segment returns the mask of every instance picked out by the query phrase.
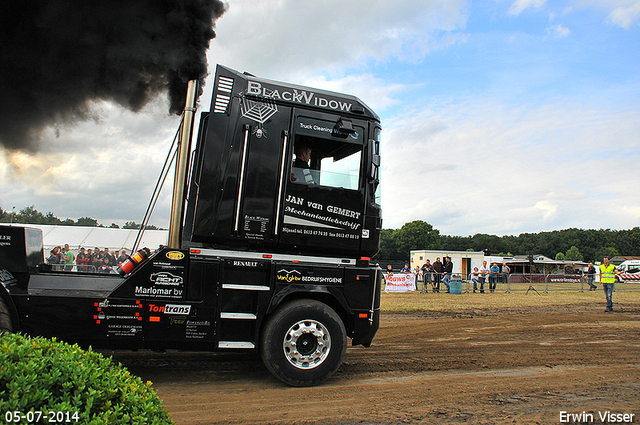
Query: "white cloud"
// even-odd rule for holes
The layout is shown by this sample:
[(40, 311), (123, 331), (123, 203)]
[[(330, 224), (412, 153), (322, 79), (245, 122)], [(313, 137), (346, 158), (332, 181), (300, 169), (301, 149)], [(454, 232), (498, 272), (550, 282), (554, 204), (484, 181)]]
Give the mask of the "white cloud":
[(537, 202), (534, 207), (536, 209), (542, 211), (542, 216), (543, 220), (548, 220), (553, 219), (557, 217), (559, 208), (558, 205), (554, 204), (547, 200), (543, 200)]
[(571, 32), (571, 30), (565, 27), (561, 24), (556, 24), (558, 25), (552, 25), (547, 29), (548, 33), (552, 35), (555, 38), (564, 38), (569, 36)]
[[(635, 200), (628, 201), (628, 191), (640, 185), (640, 181), (633, 164), (639, 159), (637, 134), (640, 130), (640, 117), (637, 110), (596, 110), (589, 105), (561, 103), (513, 108), (492, 102), (476, 99), (463, 105), (433, 104), (418, 111), (411, 117), (396, 121), (393, 128), (383, 134), (383, 172), (382, 176), (384, 228), (397, 228), (410, 221), (418, 219), (427, 221), (444, 234), (472, 235), (476, 233), (507, 234), (572, 227), (597, 228), (601, 227), (630, 228), (640, 222)], [(612, 203), (631, 206), (622, 213), (608, 207)]]
[[(142, 112), (136, 114), (105, 103), (96, 105), (101, 112), (101, 120), (80, 123), (60, 128), (60, 136), (56, 137), (55, 130), (49, 129), (43, 137), (43, 149), (37, 153), (13, 152), (3, 152), (0, 156), (0, 184), (3, 188), (0, 198), (0, 206), (6, 209), (6, 205), (15, 205), (20, 209), (33, 204), (38, 211), (45, 213), (51, 211), (58, 217), (75, 219), (85, 216), (93, 217), (106, 226), (114, 221), (122, 224), (129, 220), (141, 221), (150, 196), (178, 126), (179, 117), (167, 116), (168, 107), (163, 99), (158, 99)], [(169, 205), (165, 195), (163, 207), (158, 207), (157, 225), (166, 227)]]
[[(611, 25), (619, 26), (628, 30), (635, 26), (640, 26), (640, 1), (636, 0), (580, 0), (573, 2), (574, 6), (565, 7), (560, 13), (561, 16), (566, 16), (571, 14), (577, 9), (588, 8), (607, 13), (606, 22)], [(548, 4), (545, 0), (515, 0), (508, 9), (508, 14), (514, 16), (518, 16), (524, 11), (530, 8), (539, 9)], [(548, 27), (548, 31), (556, 37), (564, 37), (568, 35), (568, 29), (560, 25)], [(550, 11), (550, 20), (556, 19), (557, 11)]]
[(375, 111), (382, 111), (401, 103), (395, 94), (405, 91), (408, 87), (399, 83), (390, 83), (368, 73), (366, 74), (352, 75), (336, 78), (327, 79), (326, 77), (312, 77), (300, 82), (302, 85), (342, 93), (357, 93), (359, 98), (363, 101)]
[(508, 11), (509, 15), (514, 15), (516, 16), (526, 9), (531, 7), (536, 8), (541, 8), (546, 2), (546, 0), (516, 0), (511, 6)]
[(615, 8), (612, 12), (608, 15), (607, 20), (610, 24), (616, 25), (628, 30), (633, 26), (638, 26), (640, 23), (640, 1), (634, 1), (633, 3)]
[(573, 2), (572, 12), (579, 9), (592, 9), (600, 13), (605, 13), (606, 17), (605, 20), (608, 24), (618, 26), (628, 30), (640, 24), (640, 1), (636, 0), (579, 0)]
[(284, 0), (277, 2), (258, 2), (251, 0), (239, 0), (230, 2), (229, 10), (217, 24), (217, 38), (212, 42), (209, 56), (211, 64), (220, 63), (269, 78), (299, 81), (306, 74), (345, 67), (354, 68), (365, 65), (368, 58), (378, 61), (385, 61), (392, 57), (407, 61), (413, 61), (424, 54), (425, 45), (435, 46), (441, 42), (446, 44), (450, 38), (450, 33), (466, 25), (466, 0), (440, 0), (425, 2), (421, 0), (412, 0), (396, 3), (379, 0), (301, 2), (294, 0)]

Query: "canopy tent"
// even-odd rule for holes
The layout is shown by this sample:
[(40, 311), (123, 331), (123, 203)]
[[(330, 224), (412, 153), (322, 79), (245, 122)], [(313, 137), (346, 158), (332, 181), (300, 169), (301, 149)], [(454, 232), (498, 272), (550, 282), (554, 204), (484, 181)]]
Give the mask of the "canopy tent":
[(541, 274), (578, 274), (590, 263), (576, 260), (553, 260), (542, 255), (533, 255), (533, 270), (530, 269), (531, 264), (527, 256), (504, 257), (494, 256), (490, 256), (486, 257), (487, 263), (507, 264), (510, 268), (512, 274), (525, 274), (531, 272)]
[[(25, 225), (21, 224), (17, 226), (37, 228), (42, 230), (45, 255), (56, 246), (63, 246), (68, 243), (71, 249), (76, 252), (82, 247), (87, 249), (98, 247), (101, 249), (107, 248), (111, 251), (124, 249), (125, 247), (130, 253), (132, 249), (139, 230), (135, 229), (119, 229), (99, 227), (69, 226), (44, 225), (28, 224)], [(167, 245), (168, 230), (145, 230), (138, 248), (147, 247), (153, 250), (162, 245)]]

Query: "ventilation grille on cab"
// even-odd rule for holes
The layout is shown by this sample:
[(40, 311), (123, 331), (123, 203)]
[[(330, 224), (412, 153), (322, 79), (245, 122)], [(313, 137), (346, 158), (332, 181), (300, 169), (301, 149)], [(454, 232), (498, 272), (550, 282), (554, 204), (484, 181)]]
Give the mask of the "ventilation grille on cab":
[(219, 76), (217, 84), (217, 93), (214, 106), (214, 113), (226, 113), (228, 105), (230, 103), (234, 80), (230, 78), (222, 76)]

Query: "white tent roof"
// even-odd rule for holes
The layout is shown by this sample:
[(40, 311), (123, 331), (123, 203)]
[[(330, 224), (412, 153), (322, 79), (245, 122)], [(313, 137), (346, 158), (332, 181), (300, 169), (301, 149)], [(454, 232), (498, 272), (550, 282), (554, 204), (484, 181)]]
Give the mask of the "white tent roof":
[[(85, 247), (86, 249), (98, 247), (101, 249), (108, 248), (112, 251), (125, 248), (130, 252), (132, 249), (139, 230), (135, 229), (118, 229), (98, 227), (70, 226), (42, 225), (30, 224), (20, 224), (21, 227), (29, 227), (41, 229), (43, 234), (45, 255), (56, 246), (63, 246), (67, 243), (73, 251), (77, 252), (81, 247)], [(155, 249), (160, 245), (167, 245), (168, 237), (168, 230), (145, 230), (138, 248), (145, 247)]]

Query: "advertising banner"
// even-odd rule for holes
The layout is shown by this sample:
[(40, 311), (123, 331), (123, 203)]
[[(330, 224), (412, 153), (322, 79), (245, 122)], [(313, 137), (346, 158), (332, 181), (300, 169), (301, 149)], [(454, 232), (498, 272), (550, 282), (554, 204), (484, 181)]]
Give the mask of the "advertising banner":
[(386, 285), (385, 292), (407, 292), (416, 290), (416, 276), (411, 273), (397, 273), (389, 275), (385, 273), (385, 281)]

